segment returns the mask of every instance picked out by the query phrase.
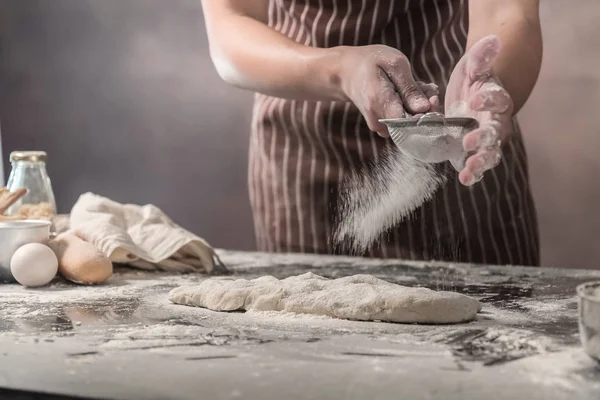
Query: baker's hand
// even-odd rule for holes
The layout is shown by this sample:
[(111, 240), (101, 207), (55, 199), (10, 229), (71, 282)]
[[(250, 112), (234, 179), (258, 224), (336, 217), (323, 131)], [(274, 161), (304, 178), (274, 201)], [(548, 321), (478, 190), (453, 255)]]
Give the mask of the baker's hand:
[(347, 99), (356, 105), (364, 117), (370, 129), (384, 137), (390, 136), (386, 127), (378, 119), (399, 118), (440, 110), (437, 84), (416, 82), (412, 74), (410, 63), (405, 55), (396, 49), (382, 45), (372, 45), (356, 47), (341, 47), (339, 63), (341, 69), (339, 73), (341, 88)]
[(510, 96), (493, 73), (492, 65), (500, 50), (500, 40), (495, 36), (488, 36), (475, 43), (467, 54), (460, 60), (451, 76), (447, 90), (445, 102), (446, 117), (471, 117), (477, 119), (479, 123), (479, 127), (466, 135), (463, 140), (463, 146), (467, 152), (475, 152), (466, 161), (464, 169), (459, 173), (460, 182), (465, 185), (471, 185), (482, 179), (484, 172), (498, 165), (501, 159), (501, 146), (509, 139), (513, 132), (512, 116), (513, 110), (513, 103)]

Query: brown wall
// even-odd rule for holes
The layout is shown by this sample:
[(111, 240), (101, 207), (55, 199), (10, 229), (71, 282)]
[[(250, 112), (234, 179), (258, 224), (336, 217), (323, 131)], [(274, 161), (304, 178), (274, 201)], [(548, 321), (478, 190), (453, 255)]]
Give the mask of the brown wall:
[(5, 155), (13, 149), (38, 148), (49, 152), (49, 167), (60, 211), (67, 212), (82, 192), (92, 191), (119, 201), (156, 204), (182, 225), (205, 237), (217, 246), (245, 249), (254, 249), (253, 230), (246, 186), (246, 157), (251, 95), (233, 89), (220, 82), (209, 59), (200, 1), (194, 0), (1, 0), (0, 5), (0, 43), (2, 50), (0, 61), (0, 107)]
[(530, 168), (539, 215), (544, 265), (589, 268), (600, 268), (600, 24), (600, 2), (596, 0), (543, 0), (542, 5), (543, 30), (545, 43), (544, 63), (538, 84), (530, 100), (520, 115), (530, 157)]
[[(0, 5), (0, 111), (5, 155), (13, 149), (36, 148), (48, 150), (51, 158), (49, 167), (61, 211), (67, 211), (80, 193), (90, 190), (120, 201), (157, 204), (181, 224), (202, 235), (217, 246), (246, 249), (255, 247), (246, 187), (246, 149), (251, 96), (220, 83), (209, 59), (199, 0), (1, 0)], [(600, 16), (600, 3), (596, 0), (544, 0), (543, 5), (545, 60), (540, 82), (521, 116), (531, 159), (531, 172), (539, 212), (545, 266), (600, 267), (600, 244), (598, 239), (600, 192), (600, 158), (595, 156), (600, 143), (600, 37), (597, 27)]]

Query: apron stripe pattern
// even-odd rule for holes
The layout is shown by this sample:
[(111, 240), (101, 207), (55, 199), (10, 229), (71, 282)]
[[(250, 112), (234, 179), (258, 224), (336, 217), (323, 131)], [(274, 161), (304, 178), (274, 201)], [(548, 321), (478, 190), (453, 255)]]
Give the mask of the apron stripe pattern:
[[(306, 101), (288, 100), (257, 94), (255, 98), (249, 156), (249, 188), (258, 246), (261, 251), (288, 252), (336, 253), (330, 242), (339, 186), (346, 175), (354, 173), (366, 163), (375, 162), (393, 144), (369, 131), (363, 118), (352, 103), (337, 101)], [(382, 240), (364, 255), (387, 258), (430, 259), (500, 264), (539, 265), (539, 243), (536, 213), (529, 186), (526, 153), (518, 124), (515, 119), (515, 135), (505, 147), (502, 164), (487, 173), (482, 181), (473, 187), (463, 187), (454, 177), (411, 217), (382, 236)], [(416, 78), (426, 82), (437, 82), (443, 94), (454, 67), (465, 51), (468, 27), (467, 0), (271, 0), (269, 6), (269, 26), (299, 43), (313, 47), (354, 46), (382, 44), (399, 49), (409, 58)], [(457, 175), (448, 163), (446, 167), (452, 178)]]

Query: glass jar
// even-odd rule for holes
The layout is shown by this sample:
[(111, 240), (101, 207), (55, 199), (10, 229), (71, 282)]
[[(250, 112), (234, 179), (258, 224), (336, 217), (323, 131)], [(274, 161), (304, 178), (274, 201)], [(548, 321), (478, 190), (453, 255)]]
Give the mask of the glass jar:
[(18, 151), (10, 153), (10, 160), (12, 168), (7, 185), (7, 190), (14, 191), (20, 188), (27, 188), (27, 193), (7, 210), (6, 214), (10, 216), (21, 216), (26, 219), (39, 220), (47, 220), (51, 221), (56, 212), (56, 205), (51, 182), (46, 169), (47, 153), (40, 151)]

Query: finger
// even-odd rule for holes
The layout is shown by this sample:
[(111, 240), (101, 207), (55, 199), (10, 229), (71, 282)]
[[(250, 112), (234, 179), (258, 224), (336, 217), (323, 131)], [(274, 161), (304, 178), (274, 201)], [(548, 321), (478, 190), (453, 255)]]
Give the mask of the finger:
[(383, 94), (378, 98), (380, 106), (375, 106), (381, 109), (381, 118), (385, 119), (396, 118), (408, 118), (411, 116), (406, 112), (404, 104), (401, 98), (398, 93), (391, 89), (388, 93)]
[(431, 83), (425, 83), (421, 81), (417, 81), (417, 84), (424, 94), (429, 100), (430, 108), (429, 112), (440, 112), (441, 106), (440, 108), (439, 92), (439, 88), (437, 84)]
[(475, 155), (468, 158), (465, 164), (465, 168), (459, 173), (459, 181), (466, 186), (471, 186), (479, 181), (483, 178), (484, 172), (498, 165), (501, 160), (501, 152), (499, 148), (491, 150), (485, 150), (481, 151)]
[(368, 98), (368, 106), (370, 106), (374, 114), (377, 114), (379, 118), (387, 119), (396, 118), (405, 118), (407, 113), (405, 107), (402, 97), (397, 91), (394, 83), (384, 70), (379, 70), (381, 86), (372, 88), (371, 94)]
[(406, 75), (399, 79), (398, 86), (399, 92), (407, 110), (413, 114), (422, 113), (429, 111), (431, 107), (429, 100), (425, 95), (418, 87), (412, 76)]
[(387, 126), (379, 120), (384, 119), (406, 118), (408, 117), (401, 99), (397, 92), (392, 89), (378, 96), (374, 95), (371, 102), (367, 106), (366, 112), (363, 112), (367, 121), (369, 128), (380, 136), (386, 138), (390, 136)]
[(433, 83), (425, 83), (421, 81), (417, 81), (417, 85), (427, 98), (430, 98), (434, 96), (438, 96), (439, 94), (439, 86)]
[(368, 117), (366, 115), (365, 117), (367, 124), (370, 130), (377, 133), (380, 137), (386, 138), (390, 136), (389, 133), (387, 126), (379, 121), (379, 118), (378, 118), (373, 115)]
[(483, 174), (476, 175), (471, 172), (470, 170), (464, 169), (459, 173), (459, 180), (463, 185), (467, 186), (471, 186), (478, 182), (483, 178)]
[(511, 98), (507, 91), (501, 86), (495, 82), (486, 82), (470, 98), (469, 102), (471, 109), (478, 111), (488, 111), (494, 113), (508, 113), (512, 114), (513, 108), (513, 103)]
[(406, 108), (411, 114), (415, 114), (427, 112), (430, 108), (430, 104), (428, 99), (419, 87), (413, 77), (410, 65), (405, 56), (386, 66), (386, 70), (384, 71), (395, 86), (401, 97)]
[(389, 137), (389, 133), (386, 125), (380, 122), (380, 119), (402, 118), (405, 114), (405, 110), (402, 101), (393, 84), (381, 69), (380, 71), (380, 85), (371, 89), (373, 89), (370, 93), (366, 93), (362, 101), (356, 104), (361, 112), (367, 123), (369, 129), (374, 132), (383, 137)]
[(469, 152), (492, 147), (499, 147), (501, 143), (499, 136), (499, 125), (497, 121), (491, 121), (470, 132), (463, 137), (463, 147), (465, 151)]
[(386, 125), (380, 122), (380, 119), (385, 119), (385, 117), (379, 115), (369, 109), (361, 110), (361, 111), (369, 129), (373, 132), (376, 132), (379, 136), (384, 137), (389, 137), (389, 133)]
[(500, 163), (501, 159), (501, 152), (500, 148), (494, 148), (487, 150), (481, 150), (476, 154), (468, 158), (465, 164), (465, 169), (469, 171), (474, 175), (480, 175), (484, 172), (495, 167)]
[(467, 73), (471, 80), (475, 81), (484, 77), (490, 76), (492, 71), (493, 62), (500, 51), (500, 41), (498, 37), (493, 34), (482, 39), (475, 43), (468, 53)]
[(377, 135), (383, 138), (389, 138), (390, 136), (389, 130), (385, 127), (386, 128), (378, 131), (376, 131)]

